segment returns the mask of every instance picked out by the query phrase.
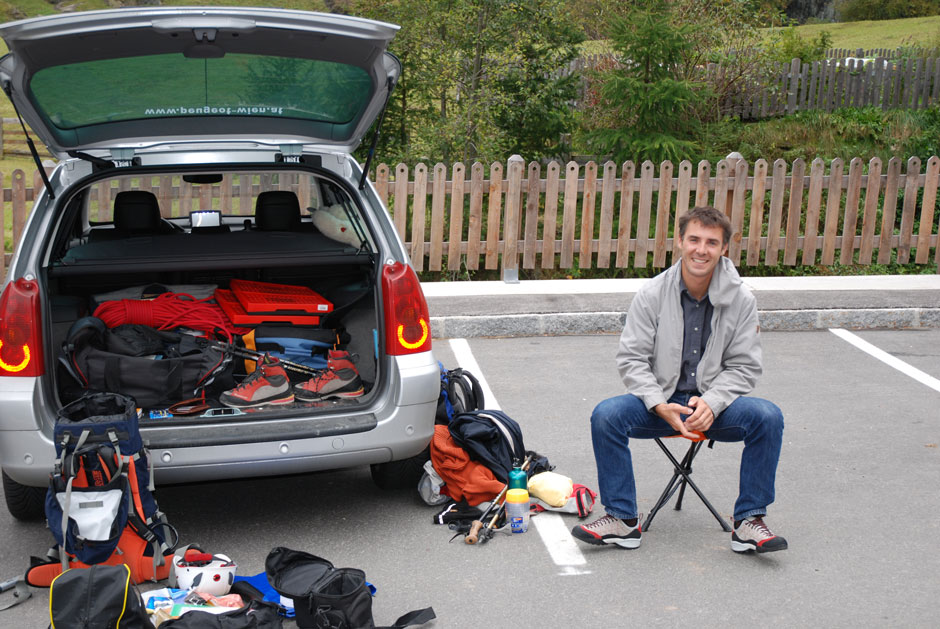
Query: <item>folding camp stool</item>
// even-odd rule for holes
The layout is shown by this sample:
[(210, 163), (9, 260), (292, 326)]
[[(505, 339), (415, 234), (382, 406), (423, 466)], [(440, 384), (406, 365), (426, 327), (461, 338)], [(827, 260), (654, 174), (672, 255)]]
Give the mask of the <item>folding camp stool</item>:
[[(648, 530), (653, 519), (660, 509), (665, 506), (678, 489), (678, 495), (675, 510), (681, 510), (682, 502), (687, 484), (691, 487), (722, 527), (725, 532), (732, 532), (731, 527), (727, 522), (716, 510), (690, 477), (692, 473), (692, 463), (707, 438), (702, 432), (694, 431), (695, 438), (684, 437), (683, 435), (675, 435), (654, 439), (657, 444), (674, 466), (674, 471), (672, 477), (642, 526), (643, 532)], [(684, 438), (692, 441), (681, 462), (677, 461), (675, 457), (661, 439)], [(709, 440), (708, 447), (713, 448), (714, 440)]]

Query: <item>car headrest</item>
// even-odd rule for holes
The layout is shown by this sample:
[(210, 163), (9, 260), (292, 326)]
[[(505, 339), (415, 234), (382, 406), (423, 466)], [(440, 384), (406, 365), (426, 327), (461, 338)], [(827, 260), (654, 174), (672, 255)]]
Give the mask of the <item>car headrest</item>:
[(301, 218), (299, 201), (295, 193), (288, 191), (264, 191), (257, 198), (255, 212), (255, 225), (257, 229), (264, 231), (298, 231), (301, 227)]
[(153, 193), (145, 191), (121, 191), (116, 195), (114, 203), (114, 213), (113, 220), (115, 229), (128, 232), (147, 232), (156, 233), (161, 231), (161, 215), (157, 198)]

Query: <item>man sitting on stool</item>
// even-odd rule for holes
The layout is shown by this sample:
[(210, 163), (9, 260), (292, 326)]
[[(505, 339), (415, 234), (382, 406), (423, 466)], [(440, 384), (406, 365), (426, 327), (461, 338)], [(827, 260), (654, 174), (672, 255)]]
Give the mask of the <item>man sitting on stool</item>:
[(577, 539), (594, 545), (612, 544), (627, 548), (640, 547), (641, 533), (629, 439), (665, 437), (679, 434), (692, 438), (694, 430), (718, 442), (744, 441), (731, 545), (734, 552), (756, 551), (760, 553), (787, 549), (787, 540), (772, 533), (762, 519), (774, 497), (775, 474), (782, 442), (783, 418), (779, 408), (767, 400), (744, 396), (752, 391), (762, 371), (762, 362), (756, 301), (725, 254), (731, 234), (730, 220), (713, 207), (697, 207), (679, 218), (680, 261), (641, 287), (630, 306), (617, 355), (618, 369), (629, 393), (602, 401), (592, 412), (591, 427), (600, 496), (606, 515), (588, 524), (576, 526), (571, 532)]

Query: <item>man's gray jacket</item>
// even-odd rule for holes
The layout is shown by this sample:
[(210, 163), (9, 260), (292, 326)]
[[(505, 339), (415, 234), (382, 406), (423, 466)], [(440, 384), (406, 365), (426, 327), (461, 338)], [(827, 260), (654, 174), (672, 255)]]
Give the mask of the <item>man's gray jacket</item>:
[[(618, 350), (617, 361), (620, 374), (628, 392), (642, 399), (648, 410), (667, 401), (675, 391), (680, 375), (684, 327), (680, 293), (681, 260), (639, 289), (630, 307)], [(710, 335), (696, 373), (697, 389), (716, 417), (738, 397), (752, 391), (762, 371), (762, 359), (756, 301), (728, 258), (722, 256), (711, 279), (708, 296), (713, 308)]]

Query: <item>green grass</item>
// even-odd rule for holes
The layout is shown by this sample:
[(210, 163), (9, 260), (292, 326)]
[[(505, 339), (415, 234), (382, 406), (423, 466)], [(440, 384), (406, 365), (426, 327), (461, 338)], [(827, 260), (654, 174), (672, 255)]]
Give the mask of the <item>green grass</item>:
[(822, 31), (828, 31), (832, 37), (832, 48), (864, 49), (883, 48), (894, 49), (902, 46), (919, 45), (927, 47), (940, 46), (940, 15), (929, 17), (874, 21), (810, 24), (797, 27), (797, 31), (803, 39), (813, 39)]
[[(925, 47), (940, 47), (940, 15), (928, 17), (873, 21), (809, 24), (796, 27), (796, 31), (803, 39), (812, 40), (823, 31), (828, 31), (832, 37), (831, 48), (864, 49), (886, 48), (893, 49), (903, 46), (919, 45)], [(593, 40), (584, 42), (581, 46), (583, 54), (588, 55), (610, 53), (608, 40)], [(773, 29), (764, 29), (769, 35)]]

